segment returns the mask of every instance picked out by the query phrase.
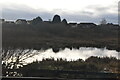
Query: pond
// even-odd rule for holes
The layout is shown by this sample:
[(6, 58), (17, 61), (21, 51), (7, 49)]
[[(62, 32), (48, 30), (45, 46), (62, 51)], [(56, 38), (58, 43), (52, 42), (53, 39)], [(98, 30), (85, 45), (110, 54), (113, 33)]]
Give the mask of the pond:
[(120, 58), (118, 54), (120, 53), (115, 50), (109, 50), (105, 48), (100, 48), (86, 47), (80, 47), (79, 49), (75, 49), (73, 48), (72, 50), (68, 48), (63, 49), (65, 50), (60, 50), (60, 51), (56, 53), (55, 52), (54, 53), (52, 49), (42, 50), (35, 50), (31, 53), (38, 53), (36, 55), (32, 57), (25, 60), (25, 62), (30, 63), (37, 60), (40, 61), (44, 58), (54, 58), (56, 60), (58, 58), (66, 59), (67, 61), (71, 61), (81, 59), (85, 60), (86, 59), (91, 56), (106, 57), (116, 57), (118, 60)]

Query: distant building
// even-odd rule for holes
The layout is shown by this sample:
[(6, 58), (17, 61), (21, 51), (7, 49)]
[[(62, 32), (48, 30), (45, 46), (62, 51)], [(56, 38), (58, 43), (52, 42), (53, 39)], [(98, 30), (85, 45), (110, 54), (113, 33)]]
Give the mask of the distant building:
[(119, 27), (119, 24), (108, 23), (104, 26), (113, 28), (114, 25), (114, 28), (117, 27)]
[(17, 19), (15, 23), (18, 24), (27, 24), (27, 21), (24, 19), (18, 19), (18, 21)]
[(113, 24), (114, 27), (120, 27), (120, 25), (118, 24)]
[(0, 23), (4, 23), (5, 21), (5, 19), (0, 19)]
[(77, 23), (69, 23), (69, 26), (73, 27), (77, 27)]
[(32, 24), (32, 20), (28, 20), (27, 23), (28, 24)]
[(5, 23), (11, 24), (15, 24), (15, 22), (13, 21), (5, 21)]
[(50, 21), (44, 21), (44, 23), (53, 23)]
[(120, 26), (119, 24), (112, 24), (115, 26)]
[(93, 27), (97, 25), (93, 23), (81, 23), (79, 24), (78, 25), (78, 26), (83, 27)]

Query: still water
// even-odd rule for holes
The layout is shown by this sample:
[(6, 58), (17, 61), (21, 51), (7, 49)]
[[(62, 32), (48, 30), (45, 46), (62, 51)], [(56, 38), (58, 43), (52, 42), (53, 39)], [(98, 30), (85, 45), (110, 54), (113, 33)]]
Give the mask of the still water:
[(60, 50), (60, 51), (56, 53), (55, 52), (54, 53), (52, 49), (48, 49), (44, 51), (45, 50), (41, 50), (37, 51), (39, 50), (35, 50), (31, 53), (36, 53), (36, 55), (32, 57), (25, 60), (27, 63), (30, 63), (37, 60), (40, 61), (44, 58), (54, 58), (56, 60), (58, 58), (62, 58), (67, 60), (68, 61), (80, 59), (83, 59), (84, 60), (91, 56), (106, 57), (106, 56), (109, 57), (116, 57), (118, 60), (120, 58), (118, 54), (120, 53), (115, 50), (109, 50), (105, 48), (98, 48), (86, 47), (88, 48), (84, 47), (82, 47), (78, 49), (74, 49), (74, 48), (71, 50), (67, 48), (63, 49), (65, 50)]

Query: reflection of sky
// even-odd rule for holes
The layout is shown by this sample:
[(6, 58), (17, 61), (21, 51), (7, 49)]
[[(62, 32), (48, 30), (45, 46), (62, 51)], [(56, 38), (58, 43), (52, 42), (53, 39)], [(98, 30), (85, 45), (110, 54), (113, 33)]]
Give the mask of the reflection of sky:
[(91, 56), (95, 56), (104, 57), (108, 56), (109, 57), (114, 57), (118, 58), (118, 52), (114, 50), (107, 50), (106, 48), (102, 49), (96, 48), (88, 48), (82, 47), (79, 49), (73, 49), (71, 50), (67, 48), (64, 49), (66, 50), (62, 50), (57, 53), (55, 53), (51, 50), (53, 49), (49, 49), (45, 51), (34, 51), (34, 53), (38, 53), (40, 54), (33, 56), (35, 57), (29, 58), (25, 61), (27, 62), (31, 62), (36, 60), (40, 61), (44, 58), (54, 58), (56, 60), (58, 58), (68, 59), (67, 60), (67, 61), (81, 59), (85, 60), (87, 58)]

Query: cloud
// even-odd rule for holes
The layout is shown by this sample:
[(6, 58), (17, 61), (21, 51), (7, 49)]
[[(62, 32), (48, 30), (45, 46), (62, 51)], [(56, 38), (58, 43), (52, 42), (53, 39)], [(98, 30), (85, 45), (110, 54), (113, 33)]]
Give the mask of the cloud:
[[(117, 13), (113, 13), (109, 12), (110, 8), (108, 7), (103, 7), (87, 6), (90, 8), (85, 7), (87, 8), (81, 11), (68, 11), (70, 12), (60, 9), (49, 10), (49, 11), (42, 8), (36, 9), (34, 9), (24, 5), (20, 6), (21, 5), (14, 5), (14, 6), (7, 8), (9, 7), (4, 8), (6, 7), (3, 8), (2, 13), (3, 14), (2, 17), (8, 20), (15, 20), (19, 18), (20, 18), (24, 19), (23, 18), (28, 20), (31, 19), (35, 18), (35, 17), (39, 16), (44, 20), (52, 19), (55, 14), (57, 14), (61, 16), (63, 18), (61, 19), (66, 18), (68, 22), (90, 22), (99, 23), (102, 18), (106, 18), (108, 22), (115, 23), (119, 22), (118, 21), (117, 17)], [(91, 8), (91, 11), (88, 9)]]
[(27, 9), (23, 8), (23, 10), (21, 9), (17, 10), (19, 9), (11, 9), (5, 8), (7, 9), (3, 9), (2, 12), (2, 17), (8, 20), (15, 20), (19, 18), (20, 18), (24, 19), (22, 18), (27, 19), (33, 19), (35, 17), (40, 16), (44, 19), (48, 19), (52, 17), (49, 17), (53, 14), (52, 13), (45, 11), (43, 11), (39, 10), (39, 11), (32, 9)]

